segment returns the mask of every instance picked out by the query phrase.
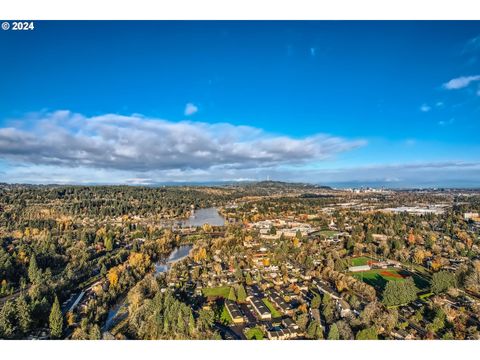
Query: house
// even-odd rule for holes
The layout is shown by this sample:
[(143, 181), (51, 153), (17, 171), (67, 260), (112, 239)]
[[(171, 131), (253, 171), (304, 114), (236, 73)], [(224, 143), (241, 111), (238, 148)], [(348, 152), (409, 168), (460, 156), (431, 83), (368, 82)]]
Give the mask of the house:
[(234, 302), (230, 300), (225, 300), (225, 306), (234, 324), (239, 324), (244, 323), (244, 319), (241, 311), (238, 305)]
[(480, 219), (480, 216), (478, 212), (468, 212), (464, 213), (464, 220), (468, 220), (473, 219), (471, 220), (476, 220)]
[(360, 265), (358, 266), (353, 266), (349, 267), (349, 271), (352, 272), (356, 272), (367, 271), (371, 269), (370, 265)]
[(268, 293), (268, 297), (271, 302), (284, 314), (292, 314), (293, 310), (290, 305), (286, 302), (285, 301), (276, 290), (270, 290)]
[(288, 317), (282, 320), (282, 325), (286, 327), (286, 328), (297, 329), (299, 328), (297, 324), (296, 324), (292, 318)]
[(261, 299), (255, 296), (249, 298), (250, 303), (254, 309), (258, 317), (263, 320), (271, 320), (272, 316), (272, 315), (268, 308)]
[(332, 298), (336, 300), (340, 299), (341, 298), (339, 293), (334, 290), (326, 285), (322, 283), (321, 284), (317, 284), (317, 287), (319, 291), (323, 294), (327, 294)]
[(280, 329), (273, 329), (267, 330), (267, 335), (268, 339), (273, 340), (280, 340), (291, 339), (295, 338), (299, 336), (299, 334), (298, 330), (289, 328), (282, 328)]
[(349, 304), (345, 300), (341, 299), (337, 300), (337, 308), (340, 312), (341, 317), (345, 317), (349, 315), (351, 312), (351, 308)]

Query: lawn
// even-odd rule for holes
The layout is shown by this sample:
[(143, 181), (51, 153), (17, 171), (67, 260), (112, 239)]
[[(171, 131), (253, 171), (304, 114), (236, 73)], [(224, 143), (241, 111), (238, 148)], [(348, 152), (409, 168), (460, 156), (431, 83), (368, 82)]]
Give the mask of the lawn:
[(220, 286), (222, 287), (217, 287), (207, 288), (203, 289), (203, 295), (207, 297), (215, 297), (228, 298), (230, 291), (231, 288), (228, 286)]
[(262, 330), (257, 327), (253, 327), (255, 328), (251, 328), (245, 331), (245, 335), (248, 340), (253, 340), (251, 339), (258, 340), (262, 340), (264, 337)]
[(369, 261), (373, 261), (374, 260), (368, 257), (355, 257), (350, 260), (353, 267), (354, 266), (360, 266), (367, 265)]
[(402, 281), (406, 278), (412, 276), (415, 284), (418, 289), (422, 291), (429, 287), (429, 283), (423, 278), (417, 275), (404, 270), (400, 270), (395, 268), (389, 268), (387, 269), (373, 269), (368, 271), (353, 273), (352, 274), (355, 278), (359, 279), (372, 286), (379, 290), (383, 290), (386, 285), (387, 281)]
[(272, 318), (277, 318), (282, 316), (282, 315), (273, 305), (267, 298), (262, 299), (262, 300), (267, 307), (271, 313), (272, 314)]
[(319, 232), (319, 234), (327, 238), (330, 237), (332, 237), (338, 234), (338, 232), (333, 230), (323, 230)]
[(227, 310), (225, 305), (223, 305), (222, 312), (220, 317), (220, 321), (224, 324), (225, 324), (229, 325), (233, 323), (233, 321), (230, 315)]

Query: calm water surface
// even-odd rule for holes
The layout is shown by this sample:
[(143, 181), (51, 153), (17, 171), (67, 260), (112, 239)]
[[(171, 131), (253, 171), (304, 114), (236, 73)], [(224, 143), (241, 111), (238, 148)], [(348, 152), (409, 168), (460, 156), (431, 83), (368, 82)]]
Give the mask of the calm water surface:
[(211, 207), (212, 208), (199, 209), (194, 211), (190, 218), (184, 222), (184, 227), (197, 226), (201, 226), (207, 224), (214, 226), (225, 226), (225, 218), (219, 213), (217, 208)]

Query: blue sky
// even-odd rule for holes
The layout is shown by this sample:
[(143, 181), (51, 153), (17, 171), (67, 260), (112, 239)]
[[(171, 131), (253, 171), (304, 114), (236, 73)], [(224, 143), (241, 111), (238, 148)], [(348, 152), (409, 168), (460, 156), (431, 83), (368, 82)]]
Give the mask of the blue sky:
[(121, 183), (144, 184), (168, 181), (255, 180), (267, 178), (322, 183), (382, 184), (388, 186), (480, 186), (480, 22), (365, 22), (333, 21), (301, 22), (43, 22), (36, 22), (35, 31), (0, 31), (1, 58), (0, 107), (0, 180), (10, 182), (49, 183)]

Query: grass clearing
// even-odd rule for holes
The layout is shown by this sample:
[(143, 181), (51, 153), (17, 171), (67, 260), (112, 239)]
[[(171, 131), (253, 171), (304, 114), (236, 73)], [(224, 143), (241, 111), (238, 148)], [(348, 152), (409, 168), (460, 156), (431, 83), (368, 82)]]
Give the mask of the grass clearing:
[(319, 233), (320, 235), (325, 237), (327, 238), (335, 236), (338, 234), (338, 231), (330, 230), (321, 230)]
[(230, 325), (233, 324), (233, 320), (227, 310), (225, 305), (223, 305), (222, 310), (220, 317), (220, 321), (224, 324)]
[(227, 299), (230, 293), (231, 286), (220, 286), (222, 287), (218, 287), (206, 288), (202, 290), (203, 295), (207, 297), (219, 297)]
[(257, 327), (252, 328), (248, 329), (245, 331), (245, 335), (248, 340), (263, 340), (264, 338), (264, 336), (262, 330)]
[(262, 300), (267, 307), (271, 313), (272, 314), (272, 318), (277, 318), (282, 316), (282, 315), (274, 306), (267, 298), (262, 299)]

